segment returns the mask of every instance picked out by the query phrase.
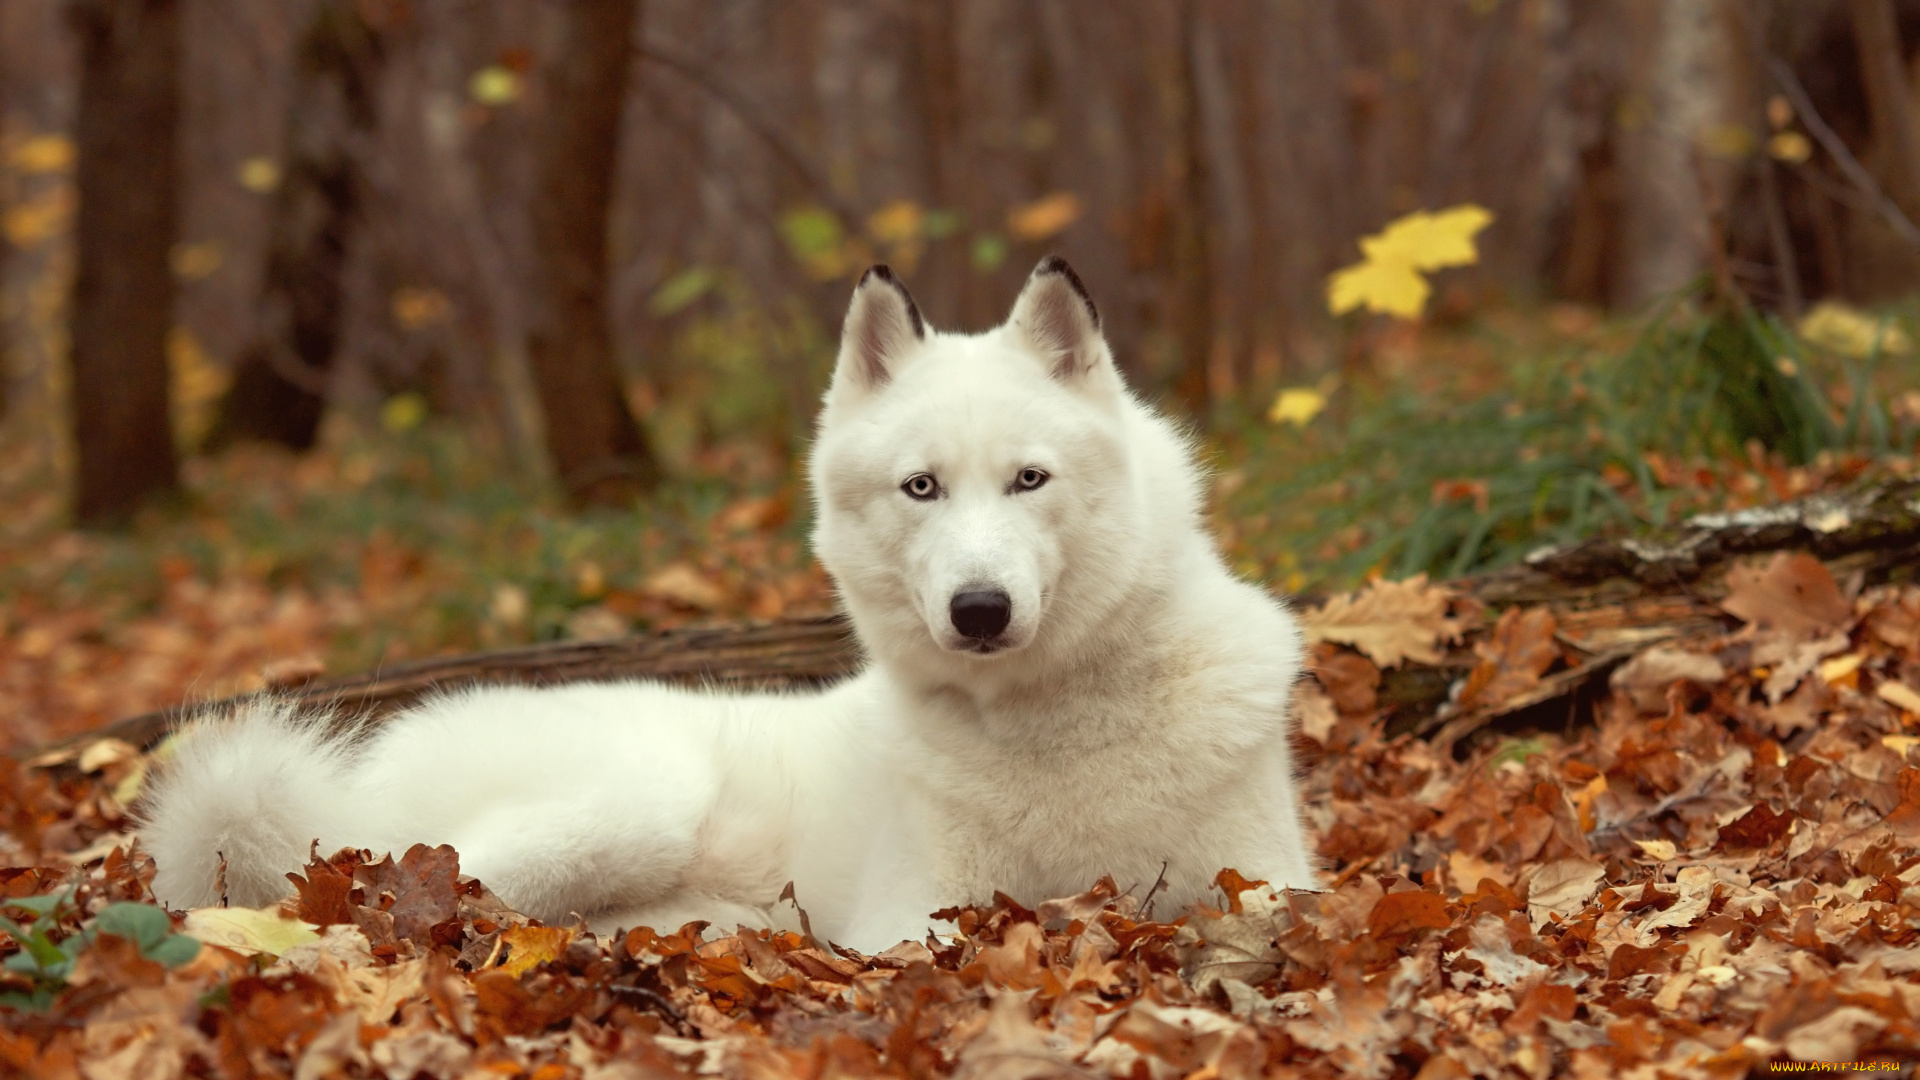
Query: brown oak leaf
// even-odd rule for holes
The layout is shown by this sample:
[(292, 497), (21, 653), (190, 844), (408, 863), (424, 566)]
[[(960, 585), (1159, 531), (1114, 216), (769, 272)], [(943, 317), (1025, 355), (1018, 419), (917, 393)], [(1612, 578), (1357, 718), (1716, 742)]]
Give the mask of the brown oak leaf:
[(1747, 813), (1719, 828), (1717, 848), (1767, 848), (1790, 831), (1795, 815), (1790, 811), (1776, 814), (1767, 802), (1757, 802)]
[[(364, 894), (355, 897), (355, 883), (350, 869), (344, 872), (335, 861), (317, 858), (311, 860), (305, 877), (292, 873), (285, 875), (297, 890), (296, 914), (299, 919), (319, 927), (354, 923), (353, 908), (364, 900)], [(349, 858), (348, 866), (356, 865), (358, 860)]]
[(1381, 680), (1381, 670), (1364, 655), (1323, 642), (1315, 646), (1312, 657), (1313, 673), (1340, 712), (1355, 715), (1369, 713), (1377, 706), (1377, 693)]
[(1380, 580), (1357, 592), (1335, 596), (1320, 607), (1301, 614), (1308, 642), (1329, 641), (1352, 645), (1383, 667), (1393, 667), (1409, 659), (1430, 665), (1441, 661), (1440, 644), (1458, 641), (1467, 628), (1466, 620), (1448, 614), (1454, 595), (1445, 588), (1429, 584), (1423, 573), (1399, 582)]
[(1386, 895), (1376, 904), (1368, 918), (1368, 931), (1376, 937), (1409, 934), (1419, 929), (1445, 929), (1453, 923), (1447, 912), (1446, 900), (1438, 894), (1422, 891), (1405, 891)]
[(1461, 709), (1497, 706), (1537, 687), (1541, 678), (1561, 654), (1555, 636), (1558, 622), (1550, 609), (1539, 607), (1509, 609), (1500, 617), (1490, 638), (1475, 645), (1475, 652), (1481, 659), (1471, 673), (1460, 699)]
[(1764, 565), (1750, 564), (1732, 567), (1725, 576), (1729, 595), (1720, 603), (1723, 609), (1762, 630), (1778, 630), (1794, 636), (1809, 637), (1832, 632), (1847, 623), (1854, 612), (1851, 604), (1839, 589), (1828, 569), (1810, 554), (1780, 552), (1772, 556)]
[[(356, 867), (354, 878), (366, 887), (369, 905), (378, 904), (392, 916), (395, 935), (427, 943), (433, 926), (451, 919), (457, 914), (459, 897), (456, 888), (459, 871), (458, 854), (448, 845), (430, 848), (423, 844), (414, 844), (396, 865), (390, 854), (377, 863)], [(385, 895), (392, 895), (391, 905), (385, 902)]]

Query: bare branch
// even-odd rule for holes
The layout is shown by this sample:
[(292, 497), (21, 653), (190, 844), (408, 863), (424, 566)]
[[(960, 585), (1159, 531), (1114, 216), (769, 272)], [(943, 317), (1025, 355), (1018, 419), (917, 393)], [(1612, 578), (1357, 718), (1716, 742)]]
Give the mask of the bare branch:
[(806, 150), (790, 139), (778, 124), (770, 121), (755, 105), (697, 63), (658, 43), (642, 41), (634, 47), (640, 55), (679, 75), (711, 96), (731, 111), (744, 126), (765, 142), (775, 155), (805, 183), (824, 207), (837, 216), (848, 231), (857, 231), (861, 215), (837, 195), (821, 169)]
[(1916, 248), (1920, 248), (1920, 230), (1883, 190), (1875, 179), (1820, 116), (1791, 67), (1777, 56), (1768, 53), (1763, 56), (1768, 70), (1809, 131), (1834, 160), (1846, 177), (1866, 195), (1873, 208), (1899, 237)]

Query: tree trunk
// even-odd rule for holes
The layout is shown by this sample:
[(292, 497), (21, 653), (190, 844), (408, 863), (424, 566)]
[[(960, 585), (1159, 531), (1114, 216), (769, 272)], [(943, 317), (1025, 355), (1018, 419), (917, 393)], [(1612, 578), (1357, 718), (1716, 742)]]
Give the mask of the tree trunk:
[(1920, 132), (1915, 128), (1903, 49), (1892, 0), (1850, 0), (1850, 10), (1863, 87), (1869, 104), (1874, 144), (1880, 149), (1890, 196), (1911, 217), (1920, 216)]
[(1211, 419), (1213, 403), (1208, 374), (1215, 337), (1213, 260), (1208, 200), (1209, 166), (1205, 149), (1199, 79), (1200, 21), (1207, 16), (1196, 0), (1184, 0), (1180, 8), (1179, 53), (1176, 62), (1180, 115), (1173, 183), (1178, 194), (1172, 229), (1172, 331), (1180, 365), (1173, 390), (1188, 417), (1203, 426)]
[(81, 70), (75, 125), (77, 160), (76, 272), (71, 315), (72, 411), (77, 458), (76, 519), (85, 526), (110, 525), (127, 519), (143, 498), (176, 486), (176, 461), (169, 413), (167, 339), (172, 320), (174, 284), (169, 261), (177, 230), (177, 143), (180, 45), (178, 0), (76, 0), (67, 11), (77, 38)]
[(1715, 246), (1708, 224), (1712, 201), (1724, 199), (1729, 166), (1701, 149), (1713, 130), (1745, 117), (1737, 102), (1739, 74), (1726, 10), (1714, 0), (1662, 0), (1655, 4), (1628, 5), (1641, 22), (1636, 35), (1641, 42), (1619, 123), (1621, 242), (1618, 298), (1629, 304), (1645, 304), (1677, 290), (1708, 268)]
[(577, 504), (616, 504), (634, 498), (657, 483), (659, 469), (629, 408), (613, 353), (608, 316), (607, 230), (618, 149), (619, 124), (632, 56), (631, 39), (640, 7), (638, 0), (570, 0), (564, 6), (561, 46), (546, 73), (547, 115), (537, 148), (539, 173), (532, 216), (538, 278), (529, 344), (532, 373), (547, 421), (546, 440), (558, 477)]
[(376, 85), (383, 57), (381, 41), (354, 0), (323, 0), (305, 31), (295, 57), (292, 92), (288, 105), (282, 178), (268, 224), (268, 252), (260, 299), (263, 333), (240, 358), (210, 441), (217, 445), (251, 438), (305, 451), (314, 445), (324, 409), (328, 375), (341, 337), (344, 308), (343, 277), (352, 236), (359, 223), (366, 185), (356, 148), (371, 143), (377, 123)]

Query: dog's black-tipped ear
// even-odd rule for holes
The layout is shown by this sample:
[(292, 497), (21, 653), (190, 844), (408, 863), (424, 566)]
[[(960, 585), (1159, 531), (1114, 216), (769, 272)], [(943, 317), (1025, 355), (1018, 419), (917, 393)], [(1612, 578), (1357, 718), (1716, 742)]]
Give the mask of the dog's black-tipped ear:
[(887, 384), (898, 361), (926, 338), (926, 325), (909, 292), (888, 266), (883, 264), (870, 267), (858, 281), (843, 326), (840, 350), (833, 385), (834, 392), (871, 392)]
[(1082, 376), (1111, 359), (1101, 332), (1099, 312), (1078, 275), (1063, 259), (1051, 255), (1038, 264), (1015, 302), (1009, 322), (1028, 344), (1050, 364), (1055, 377), (1065, 380)]

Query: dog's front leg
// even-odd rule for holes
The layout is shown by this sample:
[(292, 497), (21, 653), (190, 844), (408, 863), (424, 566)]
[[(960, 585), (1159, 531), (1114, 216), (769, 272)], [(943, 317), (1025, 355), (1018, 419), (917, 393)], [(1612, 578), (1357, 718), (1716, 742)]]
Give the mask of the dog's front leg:
[(915, 825), (913, 814), (900, 814), (881, 821), (860, 874), (841, 943), (872, 955), (905, 941), (922, 941), (931, 933), (940, 933), (940, 923), (931, 913), (960, 901), (961, 897), (948, 895), (940, 877), (941, 854), (929, 831)]

